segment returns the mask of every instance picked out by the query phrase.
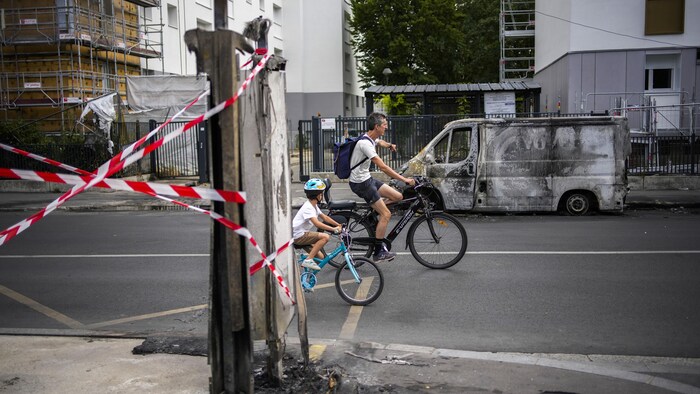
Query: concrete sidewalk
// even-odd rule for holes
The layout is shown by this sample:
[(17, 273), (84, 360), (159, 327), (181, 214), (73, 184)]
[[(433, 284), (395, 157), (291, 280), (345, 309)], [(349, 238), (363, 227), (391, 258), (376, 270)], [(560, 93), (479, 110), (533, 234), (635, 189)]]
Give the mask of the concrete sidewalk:
[[(311, 362), (309, 378), (318, 380), (305, 383), (319, 390), (310, 392), (328, 392), (331, 371), (341, 384), (340, 393), (368, 392), (425, 393), (431, 392), (452, 393), (615, 393), (623, 394), (666, 393), (700, 393), (700, 360), (642, 357), (621, 357), (594, 355), (526, 354), (475, 352), (395, 344), (360, 343), (311, 339)], [(22, 336), (0, 335), (0, 392), (17, 393), (65, 393), (88, 392), (149, 393), (208, 393), (210, 370), (206, 357), (175, 354), (134, 355), (133, 350), (142, 343), (141, 339), (74, 336)], [(285, 363), (290, 372), (299, 371), (301, 358), (298, 343), (292, 338), (287, 345), (286, 354), (293, 357)], [(264, 343), (256, 343), (254, 369), (259, 376), (264, 360)], [(256, 392), (288, 392), (284, 387), (277, 389), (264, 388), (257, 384)]]

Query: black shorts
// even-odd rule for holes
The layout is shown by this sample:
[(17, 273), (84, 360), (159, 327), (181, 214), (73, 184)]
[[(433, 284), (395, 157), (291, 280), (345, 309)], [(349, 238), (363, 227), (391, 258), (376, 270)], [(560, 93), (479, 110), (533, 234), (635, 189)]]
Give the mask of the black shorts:
[(349, 182), (350, 189), (357, 195), (365, 200), (369, 204), (371, 205), (378, 201), (381, 197), (378, 191), (379, 189), (384, 183), (374, 178), (370, 178), (362, 183), (357, 183)]

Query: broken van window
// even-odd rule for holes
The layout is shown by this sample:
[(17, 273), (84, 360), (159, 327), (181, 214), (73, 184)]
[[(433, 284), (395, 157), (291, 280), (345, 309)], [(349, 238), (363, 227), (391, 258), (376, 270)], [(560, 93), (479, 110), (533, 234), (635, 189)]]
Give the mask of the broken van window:
[(461, 128), (455, 129), (452, 133), (452, 141), (450, 149), (449, 162), (451, 163), (455, 163), (466, 160), (469, 155), (470, 150), (470, 146), (471, 128)]

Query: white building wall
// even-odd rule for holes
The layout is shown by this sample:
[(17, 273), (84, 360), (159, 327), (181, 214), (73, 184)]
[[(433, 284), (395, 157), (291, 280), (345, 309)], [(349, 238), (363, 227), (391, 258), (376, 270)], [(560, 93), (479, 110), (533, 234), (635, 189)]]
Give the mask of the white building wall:
[[(700, 85), (698, 81), (700, 37), (700, 25), (694, 22), (700, 18), (700, 1), (685, 1), (684, 33), (671, 35), (644, 35), (645, 0), (618, 0), (614, 1), (594, 0), (583, 1), (561, 0), (537, 0), (536, 5), (536, 73), (533, 80), (541, 85), (541, 108), (550, 111), (557, 110), (559, 102), (564, 113), (612, 110), (620, 105), (631, 106), (642, 104), (644, 99), (654, 99), (657, 106), (670, 106), (697, 101), (700, 96)], [(688, 117), (681, 117), (678, 110), (666, 110), (656, 124), (659, 133), (671, 135), (689, 126)], [(670, 83), (655, 87), (652, 82), (653, 70), (671, 71)], [(627, 113), (632, 128), (646, 128), (639, 111)]]
[[(303, 17), (301, 35), (294, 38), (302, 43), (303, 49), (301, 53), (292, 54), (296, 64), (290, 64), (289, 79), (294, 79), (298, 74), (301, 80), (300, 90), (307, 93), (338, 92), (343, 92), (343, 80), (342, 9), (340, 2), (324, 0), (299, 0), (298, 2), (303, 4)], [(292, 93), (291, 86), (288, 86), (288, 91)]]
[[(287, 92), (325, 93), (330, 92), (346, 92), (362, 96), (357, 79), (357, 72), (350, 42), (350, 33), (344, 26), (345, 20), (344, 15), (351, 12), (349, 2), (345, 0), (286, 0), (285, 5), (284, 22), (285, 28), (287, 60), (292, 60), (287, 66), (288, 79)], [(345, 72), (344, 56), (347, 52), (351, 55), (350, 70)]]
[(284, 17), (285, 43), (285, 52), (287, 60), (287, 111), (290, 130), (297, 130), (299, 120), (309, 120), (313, 116), (331, 117), (344, 116), (364, 116), (366, 108), (362, 91), (357, 76), (357, 67), (350, 40), (351, 35), (347, 24), (351, 9), (349, 0), (286, 0)]
[(645, 36), (644, 31), (645, 9), (645, 0), (588, 0), (584, 1), (574, 0), (536, 0), (536, 52), (535, 67), (537, 72), (545, 68), (561, 57), (572, 52), (665, 48), (676, 46), (685, 46), (696, 47), (700, 45), (700, 24), (696, 23), (696, 17), (700, 15), (700, 1), (693, 0), (685, 1), (685, 33), (677, 35), (661, 35)]
[[(535, 18), (536, 27), (535, 44), (535, 71), (536, 73), (562, 56), (570, 51), (570, 30), (569, 23), (564, 20), (571, 20), (571, 2), (567, 0), (537, 0), (535, 4), (536, 13)], [(543, 13), (561, 18), (560, 19), (544, 16)]]
[[(351, 60), (344, 72), (344, 91), (351, 96), (358, 96), (362, 98), (364, 97), (364, 90), (361, 88), (358, 77), (358, 62), (355, 58), (353, 48), (351, 44), (352, 32), (349, 25), (349, 20), (345, 20), (352, 15), (352, 9), (349, 0), (343, 0), (343, 12), (345, 16), (343, 20), (343, 43), (344, 55), (347, 54)], [(352, 111), (354, 115), (363, 115), (362, 112)], [(361, 106), (362, 111), (364, 110), (364, 106)]]

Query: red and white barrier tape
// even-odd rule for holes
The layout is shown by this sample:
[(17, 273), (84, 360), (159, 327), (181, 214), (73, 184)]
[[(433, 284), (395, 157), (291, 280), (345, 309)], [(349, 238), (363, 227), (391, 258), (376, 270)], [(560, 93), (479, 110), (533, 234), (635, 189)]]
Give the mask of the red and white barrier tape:
[[(273, 253), (267, 256), (267, 259), (271, 261), (276, 259), (278, 255), (289, 247), (293, 243), (293, 239), (290, 239)], [(250, 267), (250, 276), (254, 275), (258, 271), (265, 265), (266, 261), (264, 259), (258, 261)]]
[[(260, 264), (260, 267), (254, 270), (252, 266), (249, 270), (251, 276), (261, 268), (263, 262), (268, 267), (277, 280), (279, 284), (283, 289), (294, 305), (295, 301), (290, 290), (286, 284), (283, 277), (278, 272), (275, 266), (270, 262), (276, 258), (280, 250), (279, 250), (271, 255), (272, 257), (266, 256), (248, 229), (239, 225), (215, 212), (202, 209), (188, 204), (173, 200), (163, 196), (154, 196), (154, 197), (179, 205), (204, 214), (208, 215), (213, 219), (242, 236), (248, 239), (251, 244), (262, 257), (263, 259), (256, 263), (254, 266)], [(286, 245), (290, 244), (291, 240), (284, 244)], [(280, 249), (284, 250), (286, 246)]]
[[(108, 178), (94, 186), (119, 190), (136, 191), (151, 195), (156, 198), (203, 213), (220, 222), (225, 226), (234, 230), (238, 230), (239, 226), (207, 210), (202, 209), (174, 200), (160, 197), (167, 195), (207, 199), (217, 201), (241, 203), (246, 203), (245, 192), (233, 192), (204, 188), (167, 185), (145, 182), (124, 181)], [(91, 174), (83, 176), (13, 169), (0, 168), (0, 178), (8, 178), (79, 185), (87, 183), (95, 175)], [(293, 240), (290, 240), (284, 244), (275, 252), (266, 257), (270, 261), (275, 260), (278, 254), (287, 249)], [(258, 261), (249, 268), (251, 277), (265, 265), (265, 259)], [(239, 234), (245, 236), (247, 234)]]
[[(8, 145), (0, 143), (0, 148), (32, 159), (76, 173), (86, 176), (94, 176), (94, 174), (88, 171), (38, 155)], [(148, 138), (156, 133), (166, 125), (172, 122), (202, 98), (209, 94), (209, 89), (205, 91), (161, 125), (147, 135), (125, 149), (124, 152), (132, 150), (137, 146), (144, 143)], [(180, 194), (174, 194), (170, 192), (168, 188), (180, 189), (183, 186), (155, 186), (155, 189), (163, 189), (163, 193), (167, 195), (180, 195), (186, 197), (203, 198), (194, 193), (194, 195), (183, 188)], [(154, 183), (150, 186), (146, 185), (147, 189), (143, 189), (143, 183), (133, 183), (131, 190), (142, 192), (154, 191)], [(209, 190), (214, 190), (221, 194), (230, 194), (235, 192), (222, 191), (215, 189), (202, 189), (206, 195), (212, 194)], [(97, 184), (96, 187), (106, 187), (102, 184)], [(80, 184), (80, 182), (67, 182), (74, 184)], [(236, 200), (239, 196), (230, 196)], [(65, 183), (58, 180), (53, 180), (60, 183)], [(42, 178), (46, 178), (46, 176), (38, 175)], [(105, 182), (109, 183), (109, 179), (105, 179)], [(213, 200), (219, 200), (215, 197), (212, 197)], [(129, 190), (128, 188), (122, 190)]]
[[(191, 121), (184, 126), (142, 149), (134, 153), (133, 151), (173, 119), (172, 118), (137, 141), (98, 168), (96, 175), (83, 185), (76, 185), (69, 191), (51, 203), (41, 211), (7, 229), (0, 233), (0, 246), (54, 210), (66, 201), (81, 192), (103, 181), (109, 176), (146, 155), (195, 125), (207, 119), (233, 104), (248, 86), (250, 82), (264, 66), (270, 56), (269, 54), (264, 56), (241, 86), (234, 96)], [(275, 276), (289, 298), (295, 302), (284, 280), (259, 246), (248, 230), (213, 212), (208, 211), (149, 192), (146, 193), (152, 196), (205, 213), (233, 230), (240, 235), (246, 237), (261, 255), (265, 263)], [(178, 113), (182, 112), (193, 105), (202, 95)]]
[[(163, 184), (148, 182), (129, 181), (110, 178), (107, 178), (96, 184), (95, 187), (106, 188), (116, 190), (130, 191), (148, 194), (154, 193), (160, 195), (203, 199), (215, 201), (242, 203), (246, 203), (246, 196), (245, 192), (238, 192), (205, 188)], [(88, 183), (94, 176), (93, 174), (87, 175), (74, 175), (16, 169), (0, 168), (0, 178), (18, 179), (76, 185), (80, 185)]]
[(178, 117), (202, 98), (209, 94), (209, 90), (206, 90), (194, 100), (162, 124), (155, 129), (151, 131), (141, 138), (128, 146), (118, 154), (100, 166), (95, 172), (99, 174), (107, 173), (112, 167), (132, 154), (135, 149), (142, 145), (159, 131)]
[[(128, 157), (117, 163), (112, 167), (106, 170), (108, 176), (141, 159), (146, 155), (157, 149), (164, 144), (177, 137), (196, 125), (210, 118), (236, 102), (239, 97), (248, 86), (250, 82), (257, 73), (261, 71), (267, 61), (272, 56), (268, 54), (264, 56), (248, 77), (242, 84), (237, 92), (234, 96), (219, 104), (213, 108), (179, 128), (171, 132), (160, 139), (135, 152), (131, 153)], [(107, 163), (106, 163), (98, 169), (98, 175), (100, 174)], [(152, 132), (147, 135), (152, 135)]]
[[(170, 191), (160, 188), (158, 195), (155, 191), (142, 189), (141, 192), (162, 200), (196, 211), (206, 215), (242, 236), (248, 239), (254, 247), (261, 255), (264, 259), (259, 261), (250, 268), (250, 275), (255, 274), (264, 264), (268, 267), (274, 275), (285, 292), (294, 303), (291, 293), (284, 280), (271, 262), (283, 250), (289, 245), (291, 241), (286, 242), (283, 247), (279, 249), (270, 256), (266, 256), (253, 237), (247, 228), (243, 227), (216, 213), (185, 203), (162, 196)], [(78, 183), (85, 183), (90, 180), (93, 175), (89, 176), (78, 176), (61, 174), (43, 173), (31, 171), (2, 169), (0, 167), (0, 177), (15, 178), (42, 181), (47, 181), (65, 183), (62, 178), (67, 178)], [(229, 192), (237, 197), (226, 200), (219, 195), (210, 195), (214, 200), (241, 203), (246, 203), (244, 193), (239, 193)], [(94, 186), (99, 187), (105, 183), (124, 182), (112, 179), (106, 179)], [(151, 184), (144, 182), (129, 182), (132, 183), (140, 183), (145, 185), (164, 186), (168, 185)], [(212, 189), (194, 188), (188, 189), (198, 189), (205, 192)], [(132, 190), (126, 188), (122, 190)], [(21, 176), (23, 174), (29, 176)]]
[[(209, 94), (209, 89), (205, 91), (179, 111), (156, 128), (138, 140), (128, 146), (107, 162), (102, 165), (94, 172), (105, 172), (115, 164), (122, 161), (127, 157), (132, 154), (133, 150), (144, 144), (149, 139), (195, 104), (201, 99)], [(0, 148), (52, 165), (83, 175), (89, 175), (93, 173), (37, 155), (0, 143)]]
[(39, 212), (1, 232), (0, 233), (0, 245), (4, 244), (53, 211), (59, 206), (72, 197), (102, 181), (107, 177), (120, 170), (126, 165), (130, 164), (143, 157), (144, 153), (149, 153), (188, 129), (221, 111), (234, 103), (242, 93), (255, 75), (259, 72), (270, 57), (269, 53), (261, 60), (241, 86), (235, 96), (218, 105), (174, 132), (170, 133), (163, 138), (148, 146), (149, 150), (145, 148), (132, 154), (135, 149), (158, 131), (165, 123), (158, 128), (150, 132), (146, 136), (132, 144), (109, 161), (100, 166), (97, 171), (97, 175), (87, 184), (75, 186), (70, 190), (52, 202)]

